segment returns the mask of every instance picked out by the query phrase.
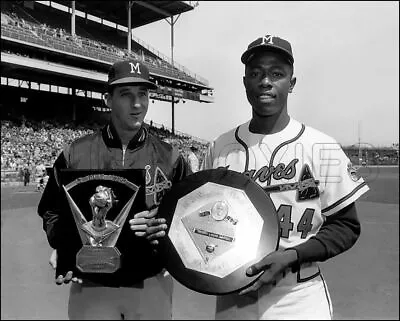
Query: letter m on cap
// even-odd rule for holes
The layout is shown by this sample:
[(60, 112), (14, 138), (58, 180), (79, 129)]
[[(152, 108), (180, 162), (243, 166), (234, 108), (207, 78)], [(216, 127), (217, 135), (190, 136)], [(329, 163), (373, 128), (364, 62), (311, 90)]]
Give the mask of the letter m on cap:
[(139, 62), (135, 63), (137, 64), (129, 63), (131, 68), (131, 73), (136, 73), (141, 74), (140, 70), (139, 66), (140, 68), (140, 66)]
[(269, 35), (266, 35), (262, 37), (262, 43), (261, 43), (262, 45), (266, 43), (271, 44), (273, 44), (273, 36)]

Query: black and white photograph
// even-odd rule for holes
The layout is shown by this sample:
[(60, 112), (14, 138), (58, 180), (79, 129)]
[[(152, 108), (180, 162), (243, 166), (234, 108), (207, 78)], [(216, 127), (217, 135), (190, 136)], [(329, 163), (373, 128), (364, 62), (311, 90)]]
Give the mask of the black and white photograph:
[(399, 320), (399, 1), (205, 1), (101, 0), (1, 1), (1, 320)]

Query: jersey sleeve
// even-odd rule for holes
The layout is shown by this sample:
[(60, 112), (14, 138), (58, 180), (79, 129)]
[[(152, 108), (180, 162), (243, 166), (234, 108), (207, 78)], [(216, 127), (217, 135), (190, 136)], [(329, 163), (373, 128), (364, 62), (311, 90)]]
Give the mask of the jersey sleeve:
[(334, 142), (330, 144), (324, 144), (322, 148), (317, 150), (317, 154), (319, 159), (320, 175), (321, 181), (323, 187), (321, 195), (321, 205), (322, 215), (329, 216), (339, 211), (355, 201), (363, 194), (369, 190), (369, 188), (364, 180), (357, 172), (357, 168), (353, 166), (349, 159), (338, 143)]

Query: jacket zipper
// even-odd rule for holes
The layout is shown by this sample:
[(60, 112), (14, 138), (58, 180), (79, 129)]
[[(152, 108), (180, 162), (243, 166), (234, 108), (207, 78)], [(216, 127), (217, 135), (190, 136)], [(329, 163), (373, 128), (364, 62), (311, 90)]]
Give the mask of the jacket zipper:
[(125, 154), (127, 147), (127, 145), (122, 145), (122, 166), (124, 167)]

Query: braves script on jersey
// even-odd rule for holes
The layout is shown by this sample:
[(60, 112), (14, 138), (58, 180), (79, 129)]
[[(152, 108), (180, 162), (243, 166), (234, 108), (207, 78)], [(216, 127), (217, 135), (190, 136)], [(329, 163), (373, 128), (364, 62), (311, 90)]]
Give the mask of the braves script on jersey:
[(282, 131), (273, 135), (254, 134), (249, 131), (249, 122), (242, 125), (218, 138), (211, 147), (205, 163), (206, 168), (228, 167), (229, 169), (243, 173), (256, 182), (269, 193), (281, 220), (281, 234), (280, 247), (284, 249), (298, 244), (316, 234), (323, 222), (324, 218), (352, 203), (366, 191), (368, 187), (361, 177), (357, 177), (348, 158), (334, 139), (312, 128), (304, 126), (292, 118), (287, 127)]
[[(304, 242), (317, 233), (321, 227), (326, 217), (338, 211), (353, 202), (369, 189), (362, 178), (358, 176), (355, 169), (336, 141), (332, 138), (310, 127), (304, 125), (291, 118), (285, 129), (275, 134), (267, 135), (251, 133), (249, 129), (249, 121), (222, 135), (211, 144), (204, 163), (204, 169), (224, 167), (247, 175), (269, 193), (278, 213), (280, 222), (280, 250), (292, 247)], [(305, 287), (304, 281), (315, 279), (320, 273), (317, 263), (303, 265), (296, 276), (286, 278), (280, 282), (277, 288), (286, 286)]]

